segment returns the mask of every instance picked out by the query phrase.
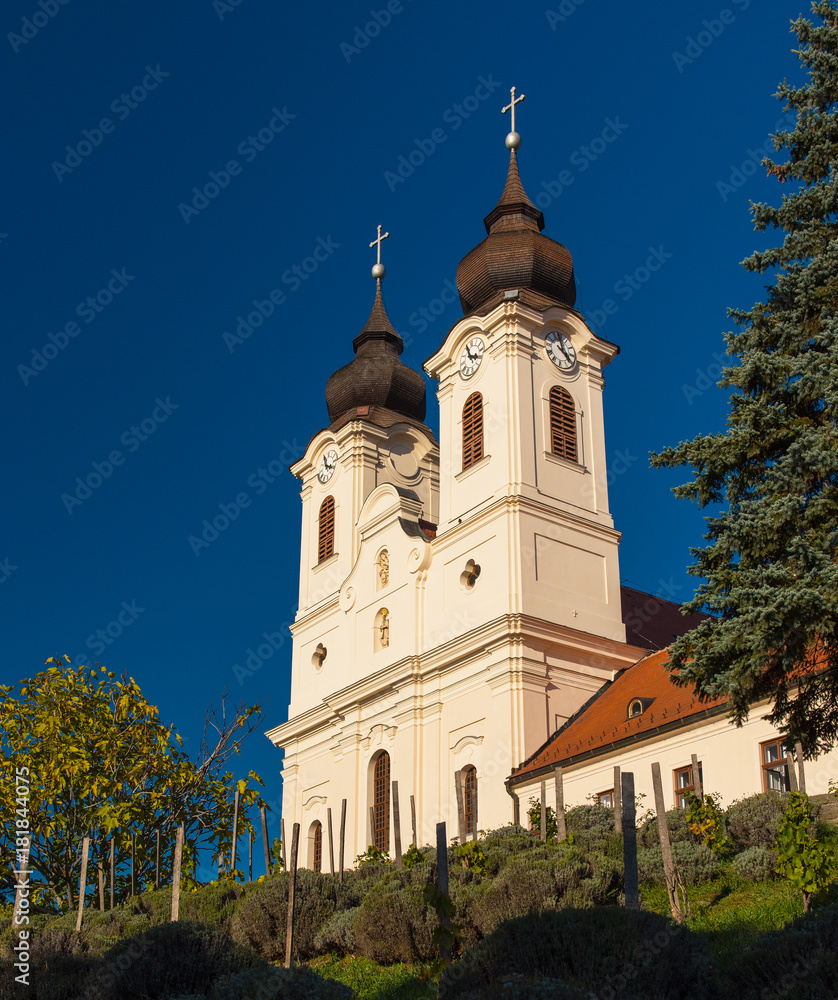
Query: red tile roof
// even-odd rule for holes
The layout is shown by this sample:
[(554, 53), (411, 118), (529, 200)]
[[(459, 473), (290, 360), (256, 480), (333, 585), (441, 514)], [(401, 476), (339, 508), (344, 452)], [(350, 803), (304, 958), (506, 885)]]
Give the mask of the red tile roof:
[[(677, 727), (693, 716), (709, 713), (716, 714), (724, 709), (726, 699), (699, 702), (689, 688), (679, 687), (671, 682), (666, 667), (668, 653), (665, 649), (652, 653), (618, 674), (615, 680), (607, 683), (538, 750), (511, 773), (512, 785), (538, 771), (605, 752), (615, 743), (639, 740), (662, 728)], [(641, 715), (628, 719), (628, 705), (637, 697), (645, 706)]]
[(626, 640), (629, 644), (652, 650), (664, 649), (677, 637), (692, 629), (709, 616), (700, 612), (689, 615), (682, 615), (678, 604), (660, 597), (625, 586), (621, 586), (622, 619), (626, 626)]

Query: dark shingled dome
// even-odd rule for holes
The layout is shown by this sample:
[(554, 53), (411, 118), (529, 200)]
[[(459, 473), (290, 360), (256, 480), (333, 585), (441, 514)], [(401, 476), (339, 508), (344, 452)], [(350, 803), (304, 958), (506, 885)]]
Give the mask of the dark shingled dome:
[(384, 306), (380, 279), (377, 283), (375, 300), (370, 316), (363, 330), (354, 341), (355, 359), (332, 375), (326, 384), (326, 398), (330, 422), (334, 422), (347, 412), (360, 406), (381, 406), (422, 422), (426, 412), (426, 387), (422, 375), (399, 360), (403, 347), (403, 341), (390, 322)]
[(503, 301), (505, 290), (519, 289), (521, 300), (536, 308), (543, 309), (555, 304), (575, 306), (576, 293), (572, 257), (565, 247), (542, 234), (544, 223), (543, 215), (528, 199), (519, 177), (516, 152), (512, 149), (506, 184), (498, 204), (484, 220), (488, 237), (465, 256), (458, 266), (456, 280), (464, 314), (484, 313)]

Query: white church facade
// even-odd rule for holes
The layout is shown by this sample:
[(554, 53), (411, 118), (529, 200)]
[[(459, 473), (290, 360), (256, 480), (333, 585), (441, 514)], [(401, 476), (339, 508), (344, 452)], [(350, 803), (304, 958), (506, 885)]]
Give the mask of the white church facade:
[[(301, 480), (302, 509), (299, 608), (294, 625), (289, 720), (266, 734), (283, 750), (283, 821), (301, 823), (302, 865), (320, 868), (328, 811), (336, 828), (346, 798), (346, 866), (371, 844), (394, 853), (393, 788), (398, 788), (403, 850), (411, 841), (414, 814), (418, 844), (432, 842), (437, 821), (447, 820), (451, 837), (457, 833), (457, 773), (465, 791), (467, 830), (488, 829), (509, 823), (557, 762), (563, 762), (569, 803), (608, 791), (608, 771), (627, 758), (618, 738), (601, 758), (556, 748), (558, 734), (587, 724), (583, 705), (617, 707), (613, 690), (673, 634), (657, 642), (626, 621), (648, 598), (620, 586), (618, 535), (609, 512), (603, 405), (604, 370), (619, 348), (595, 335), (576, 308), (572, 255), (543, 234), (543, 215), (527, 198), (518, 175), (514, 104), (508, 175), (501, 199), (485, 220), (487, 237), (460, 262), (456, 279), (464, 314), (423, 367), (438, 384), (440, 439), (425, 424), (425, 381), (399, 359), (403, 346), (383, 304), (380, 226), (374, 306), (354, 344), (355, 359), (328, 379), (326, 394), (330, 425), (316, 433), (291, 471)], [(678, 618), (661, 602), (667, 625), (684, 632), (692, 622)], [(649, 740), (673, 740), (673, 733), (658, 726)], [(711, 724), (731, 729), (720, 715)]]

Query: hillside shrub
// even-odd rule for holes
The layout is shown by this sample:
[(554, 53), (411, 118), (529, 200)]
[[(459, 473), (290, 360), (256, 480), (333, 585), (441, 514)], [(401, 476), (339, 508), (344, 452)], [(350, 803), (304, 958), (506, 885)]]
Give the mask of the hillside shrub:
[(334, 980), (324, 978), (305, 966), (283, 969), (269, 967), (244, 971), (219, 979), (209, 993), (206, 1000), (352, 1000), (354, 993), (349, 987)]
[(739, 953), (727, 973), (731, 988), (731, 995), (741, 1000), (833, 1000), (838, 994), (838, 906), (832, 905), (815, 910), (793, 921), (780, 930), (769, 932), (755, 944)]
[(598, 805), (582, 805), (571, 808), (566, 814), (566, 823), (569, 834), (583, 831), (594, 831), (603, 836), (615, 832), (614, 813), (612, 809)]
[(434, 958), (437, 951), (431, 940), (438, 923), (436, 914), (427, 907), (423, 899), (423, 888), (418, 885), (400, 885), (396, 881), (368, 893), (361, 903), (354, 921), (353, 931), (357, 952), (381, 964), (414, 963)]
[(354, 932), (354, 926), (360, 907), (352, 907), (346, 910), (338, 910), (329, 918), (316, 935), (314, 945), (318, 954), (334, 953), (343, 954), (351, 954), (358, 950)]
[(790, 794), (768, 791), (733, 802), (727, 811), (726, 816), (729, 834), (738, 851), (754, 846), (773, 848), (780, 822), (789, 803)]
[[(690, 842), (677, 842), (672, 845), (672, 854), (676, 869), (685, 885), (689, 886), (710, 881), (720, 873), (720, 866), (718, 858), (707, 846)], [(638, 869), (640, 881), (665, 885), (665, 878), (661, 847), (657, 846), (638, 851)]]
[[(540, 977), (557, 980), (572, 988), (595, 993), (602, 1000), (716, 1000), (720, 993), (718, 980), (701, 939), (656, 913), (613, 907), (598, 907), (583, 910), (567, 909), (519, 917), (501, 924), (496, 931), (467, 951), (461, 961), (444, 971), (439, 984), (439, 1000), (504, 1000), (503, 977), (518, 974), (526, 980)], [(529, 996), (541, 996), (534, 991)]]
[(16, 983), (14, 978), (20, 973), (11, 963), (4, 961), (0, 966), (0, 1000), (78, 1000), (85, 995), (85, 986), (89, 982), (93, 965), (92, 960), (82, 955), (76, 954), (51, 953), (46, 959), (36, 960), (30, 957), (29, 987)]
[(735, 856), (731, 864), (732, 870), (741, 877), (754, 882), (766, 881), (774, 877), (777, 861), (777, 853), (763, 846), (753, 846)]
[[(289, 875), (282, 873), (252, 887), (233, 916), (231, 930), (233, 939), (240, 944), (248, 946), (270, 961), (284, 961), (287, 915)], [(364, 880), (350, 877), (348, 872), (342, 885), (337, 878), (300, 868), (297, 873), (294, 959), (307, 959), (317, 954), (315, 940), (318, 933), (337, 910), (345, 909), (358, 904), (364, 891)]]
[[(679, 807), (666, 812), (666, 818), (671, 843), (682, 842), (691, 842), (694, 838), (690, 831), (686, 811)], [(639, 848), (649, 848), (659, 846), (660, 842), (657, 817), (653, 817), (647, 820), (639, 830), (637, 836)]]
[(233, 973), (267, 966), (266, 961), (248, 949), (236, 944), (226, 933), (212, 926), (191, 922), (178, 922), (154, 926), (144, 933), (118, 943), (97, 962), (86, 985), (85, 1000), (145, 1000), (149, 997), (170, 997), (178, 994), (207, 993), (216, 981)]

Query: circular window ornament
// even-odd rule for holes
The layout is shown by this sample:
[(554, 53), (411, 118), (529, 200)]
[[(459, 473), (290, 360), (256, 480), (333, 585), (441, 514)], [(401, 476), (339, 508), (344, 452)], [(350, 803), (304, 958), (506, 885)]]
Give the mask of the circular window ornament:
[(321, 671), (327, 655), (327, 648), (321, 643), (319, 643), (314, 652), (311, 659), (312, 664), (317, 671)]
[(481, 567), (471, 558), (466, 564), (465, 568), (460, 577), (460, 581), (462, 586), (467, 589), (473, 589), (481, 573)]

